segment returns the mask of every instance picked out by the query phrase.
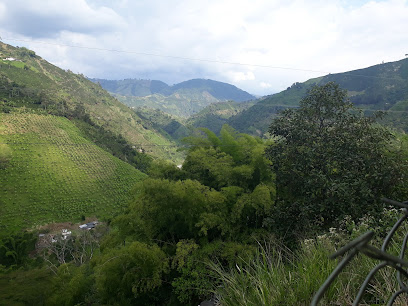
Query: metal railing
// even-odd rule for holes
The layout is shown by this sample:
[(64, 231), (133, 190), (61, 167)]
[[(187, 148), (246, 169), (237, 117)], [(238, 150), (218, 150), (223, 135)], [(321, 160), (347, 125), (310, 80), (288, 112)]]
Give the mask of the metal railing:
[(390, 266), (396, 270), (396, 275), (399, 288), (389, 299), (387, 305), (392, 305), (397, 298), (404, 293), (408, 295), (408, 284), (404, 283), (401, 276), (404, 275), (408, 279), (408, 274), (406, 268), (408, 268), (408, 261), (403, 260), (408, 240), (408, 232), (404, 237), (400, 253), (398, 257), (390, 254), (386, 252), (388, 246), (392, 238), (397, 230), (408, 217), (408, 201), (400, 202), (388, 199), (381, 199), (386, 203), (403, 209), (403, 215), (394, 225), (387, 235), (383, 242), (381, 249), (376, 248), (369, 244), (374, 235), (374, 231), (369, 231), (363, 234), (340, 249), (329, 258), (333, 259), (345, 255), (344, 257), (326, 280), (319, 289), (313, 298), (310, 306), (316, 306), (319, 302), (332, 283), (345, 267), (359, 252), (374, 259), (382, 261), (374, 267), (367, 275), (359, 290), (359, 291), (353, 303), (353, 306), (360, 303), (370, 281), (378, 271), (385, 267)]

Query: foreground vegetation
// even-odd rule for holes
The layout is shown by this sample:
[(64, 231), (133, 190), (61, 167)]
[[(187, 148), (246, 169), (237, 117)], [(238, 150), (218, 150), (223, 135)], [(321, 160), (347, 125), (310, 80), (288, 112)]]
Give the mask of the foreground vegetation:
[[(328, 232), (313, 239), (306, 239), (302, 241), (300, 247), (295, 251), (290, 250), (273, 240), (259, 242), (258, 250), (254, 257), (230, 269), (224, 269), (219, 265), (211, 264), (221, 283), (214, 291), (217, 300), (223, 305), (309, 305), (312, 298), (319, 288), (337, 266), (341, 259), (332, 260), (328, 257), (352, 239), (364, 233), (369, 229), (376, 232), (375, 239), (370, 243), (380, 249), (385, 232), (390, 229), (403, 212), (395, 209), (386, 209), (381, 215), (382, 224), (378, 226), (378, 220), (370, 217), (361, 218), (356, 224), (349, 217), (339, 224), (339, 228), (331, 228)], [(367, 275), (380, 262), (361, 254), (351, 261), (333, 283), (323, 297), (319, 305), (351, 305)], [(371, 281), (365, 294), (361, 305), (385, 305), (393, 293), (399, 290), (395, 270), (390, 267), (380, 270)], [(400, 254), (402, 241), (408, 230), (408, 225), (404, 224), (398, 231), (387, 252), (396, 256)], [(406, 300), (402, 298), (397, 300), (394, 305), (406, 305)]]
[[(62, 239), (60, 232), (48, 243), (35, 243), (37, 233), (19, 233), (3, 238), (0, 243), (0, 260), (4, 273), (0, 275), (0, 295), (8, 304), (25, 302), (30, 298), (41, 303), (52, 305), (101, 304), (134, 305), (197, 305), (201, 300), (212, 298), (220, 301), (222, 305), (306, 305), (337, 263), (326, 257), (334, 250), (381, 219), (383, 226), (376, 228), (380, 240), (399, 212), (389, 212), (379, 200), (381, 196), (403, 200), (407, 194), (407, 160), (406, 139), (377, 124), (374, 118), (367, 118), (354, 110), (345, 92), (332, 82), (321, 86), (313, 87), (301, 101), (300, 108), (286, 111), (270, 125), (271, 140), (266, 140), (237, 132), (225, 124), (218, 135), (204, 128), (183, 140), (187, 146), (186, 157), (181, 169), (169, 163), (157, 160), (149, 163), (148, 178), (138, 177), (129, 197), (129, 205), (123, 213), (113, 218), (106, 230), (73, 233), (70, 239)], [(325, 296), (324, 304), (349, 304), (358, 289), (358, 284), (369, 270), (373, 262), (365, 257), (358, 257)], [(365, 300), (368, 304), (381, 303), (394, 285), (386, 274), (373, 281)], [(87, 181), (107, 182), (98, 175), (111, 173), (106, 165), (95, 163), (102, 158), (96, 155), (90, 170), (99, 173), (95, 178), (85, 171), (86, 179), (78, 182), (88, 190)], [(68, 120), (50, 117), (55, 132), (69, 131), (70, 142), (81, 138), (74, 128), (58, 130), (58, 125), (71, 124)], [(15, 148), (8, 144), (3, 148), (2, 171), (12, 171), (11, 153)], [(61, 154), (62, 163), (76, 169), (78, 157)], [(26, 279), (38, 279), (38, 284), (47, 288), (36, 290), (26, 283)], [(29, 148), (31, 158), (46, 153)], [(62, 168), (55, 173), (56, 181), (68, 169)], [(33, 137), (27, 131), (20, 137)], [(126, 201), (119, 194), (114, 200)], [(100, 187), (95, 193), (104, 195)], [(86, 192), (78, 187), (74, 192)], [(102, 207), (109, 207), (113, 201)]]

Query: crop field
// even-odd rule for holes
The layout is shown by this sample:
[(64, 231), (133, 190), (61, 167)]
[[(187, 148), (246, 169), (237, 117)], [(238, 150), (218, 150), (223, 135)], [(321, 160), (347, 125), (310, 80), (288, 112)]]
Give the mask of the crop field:
[(96, 216), (100, 218), (108, 218), (125, 208), (129, 199), (129, 192), (137, 182), (143, 179), (145, 175), (128, 164), (114, 157), (81, 136), (80, 131), (66, 118), (48, 115), (26, 114), (0, 114), (0, 235), (19, 230), (34, 227), (51, 222), (79, 221), (82, 216)]

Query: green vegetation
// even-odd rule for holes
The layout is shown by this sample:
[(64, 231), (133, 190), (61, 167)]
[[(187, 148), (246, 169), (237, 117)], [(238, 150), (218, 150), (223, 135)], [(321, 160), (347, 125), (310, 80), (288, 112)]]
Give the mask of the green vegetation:
[(308, 90), (314, 85), (323, 85), (330, 82), (335, 82), (342, 88), (346, 90), (351, 101), (356, 107), (365, 110), (369, 116), (373, 111), (382, 110), (389, 112), (381, 123), (406, 131), (408, 130), (408, 125), (406, 113), (408, 97), (408, 89), (407, 84), (408, 72), (408, 59), (382, 64), (366, 68), (348, 72), (335, 74), (331, 74), (317, 78), (311, 79), (303, 83), (295, 83), (283, 91), (260, 100), (255, 105), (232, 118), (227, 123), (240, 131), (258, 135), (262, 135), (267, 132), (270, 123), (280, 111), (289, 107), (298, 107), (301, 99), (306, 95)]
[[(0, 42), (0, 52), (7, 57), (13, 57), (17, 61), (10, 61), (0, 62), (0, 112), (8, 113), (25, 112), (61, 116), (71, 119), (78, 119), (95, 127), (100, 131), (105, 130), (106, 134), (110, 133), (116, 137), (121, 137), (131, 146), (137, 146), (139, 150), (144, 145), (148, 147), (154, 146), (154, 150), (145, 150), (150, 156), (169, 159), (175, 161), (180, 161), (183, 157), (171, 146), (175, 143), (165, 135), (161, 135), (159, 131), (145, 129), (146, 122), (130, 109), (115, 99), (98, 85), (93, 83), (81, 75), (77, 75), (69, 71), (65, 71), (47, 62), (34, 54), (26, 48), (16, 48)], [(80, 129), (91, 130), (93, 128), (79, 123)], [(116, 143), (120, 145), (121, 139), (117, 139)], [(119, 153), (118, 158), (123, 156)]]
[(238, 103), (233, 101), (229, 101), (225, 102), (220, 102), (212, 104), (208, 106), (203, 109), (198, 113), (188, 118), (186, 124), (198, 128), (207, 128), (217, 134), (219, 133), (223, 125), (227, 123), (228, 119), (255, 104), (255, 101), (243, 102)]
[(307, 230), (314, 227), (327, 229), (348, 214), (356, 220), (366, 213), (374, 214), (382, 210), (383, 205), (380, 200), (382, 196), (398, 197), (402, 194), (395, 194), (403, 180), (407, 164), (399, 151), (399, 143), (387, 128), (374, 124), (376, 117), (369, 118), (360, 113), (352, 112), (353, 108), (347, 97), (347, 92), (331, 82), (321, 86), (312, 87), (307, 96), (301, 100), (299, 108), (285, 110), (273, 121), (269, 131), (271, 135), (276, 137), (276, 142), (266, 151), (273, 164), (273, 168), (276, 175), (277, 198), (275, 214), (281, 216), (278, 223), (283, 232), (296, 238)]
[[(220, 125), (224, 120), (238, 118), (236, 105), (231, 102), (210, 106), (199, 115), (196, 122), (214, 119), (216, 133), (209, 128), (189, 129), (176, 119), (162, 113), (144, 108), (131, 110), (111, 97), (97, 85), (80, 76), (58, 69), (25, 48), (14, 48), (1, 44), (3, 54), (17, 58), (30, 67), (0, 63), (0, 304), (90, 305), (196, 305), (204, 299), (215, 298), (223, 305), (306, 305), (338, 262), (327, 259), (330, 253), (369, 228), (375, 227), (378, 239), (373, 242), (377, 246), (400, 212), (387, 210), (378, 200), (383, 196), (404, 200), (408, 193), (407, 177), (408, 138), (379, 125), (380, 113), (368, 118), (354, 108), (348, 98), (369, 93), (364, 82), (356, 84), (345, 78), (348, 92), (324, 78), (293, 86), (279, 97), (288, 95), (288, 101), (272, 107), (294, 107), (285, 110), (269, 125), (270, 141), (242, 133), (227, 125)], [(324, 296), (324, 304), (346, 305), (350, 303), (367, 271), (371, 269), (374, 261), (359, 255)], [(367, 304), (382, 304), (396, 284), (385, 269), (373, 281), (363, 301)], [(104, 221), (91, 230), (80, 230), (72, 222), (87, 222), (94, 216)], [(147, 157), (148, 153), (177, 161), (186, 156), (181, 168), (168, 161)], [(198, 85), (206, 87), (206, 82), (194, 81), (183, 85), (181, 92), (186, 92)], [(67, 238), (53, 222), (67, 222), (60, 227), (73, 229)], [(366, 114), (384, 106), (379, 99), (378, 106), (366, 106)], [(185, 152), (176, 152), (172, 145), (184, 143)], [(404, 235), (400, 232), (395, 239), (396, 245), (400, 244)], [(391, 99), (403, 111), (405, 102)], [(166, 86), (157, 83), (154, 90), (164, 90)], [(405, 65), (398, 68), (404, 78)], [(398, 248), (391, 246), (391, 252), (396, 253)], [(160, 149), (149, 153), (158, 144)]]
[(89, 216), (94, 215), (107, 218), (120, 211), (130, 199), (128, 193), (135, 184), (146, 176), (127, 163), (122, 162), (83, 137), (80, 131), (72, 122), (65, 118), (48, 115), (26, 114), (0, 114), (0, 137), (2, 152), (2, 167), (0, 171), (0, 176), (2, 183), (0, 190), (0, 235), (26, 228), (51, 222), (78, 220), (83, 215)]
[(162, 135), (168, 135), (168, 139), (172, 139), (177, 141), (191, 134), (191, 129), (185, 126), (180, 120), (165, 113), (165, 112), (147, 107), (139, 107), (135, 109), (136, 114), (146, 122), (146, 128), (155, 130), (160, 131)]
[[(376, 239), (371, 243), (380, 249), (385, 230), (390, 230), (391, 226), (400, 216), (400, 212), (394, 209), (382, 213), (380, 217), (384, 224), (379, 225), (376, 218), (365, 218), (359, 221), (358, 225), (352, 222), (347, 218), (340, 224), (339, 228), (331, 228), (330, 231), (313, 239), (307, 239), (301, 242), (301, 246), (295, 251), (290, 250), (273, 240), (259, 242), (258, 251), (254, 257), (242, 264), (228, 269), (223, 268), (219, 265), (211, 264), (222, 284), (214, 288), (215, 294), (221, 305), (309, 305), (313, 296), (322, 284), (335, 268), (341, 259), (332, 260), (328, 257), (354, 237), (356, 237), (369, 229), (374, 229), (377, 233)], [(325, 294), (319, 305), (351, 305), (359, 290), (366, 276), (378, 262), (364, 255), (356, 256), (346, 267)], [(372, 279), (361, 305), (385, 305), (393, 293), (399, 289), (394, 270), (390, 268), (385, 268)], [(388, 252), (398, 257), (401, 244), (408, 228), (405, 224), (398, 232)], [(407, 301), (403, 298), (396, 301), (395, 305), (404, 305)]]

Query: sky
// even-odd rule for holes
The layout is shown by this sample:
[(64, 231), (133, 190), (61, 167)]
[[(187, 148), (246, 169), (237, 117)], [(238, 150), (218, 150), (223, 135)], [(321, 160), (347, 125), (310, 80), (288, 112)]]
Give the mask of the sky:
[(278, 92), (297, 82), (301, 82), (330, 73), (337, 73), (403, 59), (408, 52), (408, 0), (371, 1), (357, 0), (248, 0), (68, 0), (0, 0), (0, 37), (3, 42), (16, 46), (25, 46), (55, 65), (93, 78), (116, 79), (136, 78), (161, 80), (170, 85), (194, 78), (211, 79), (232, 84), (252, 94), (265, 95)]

